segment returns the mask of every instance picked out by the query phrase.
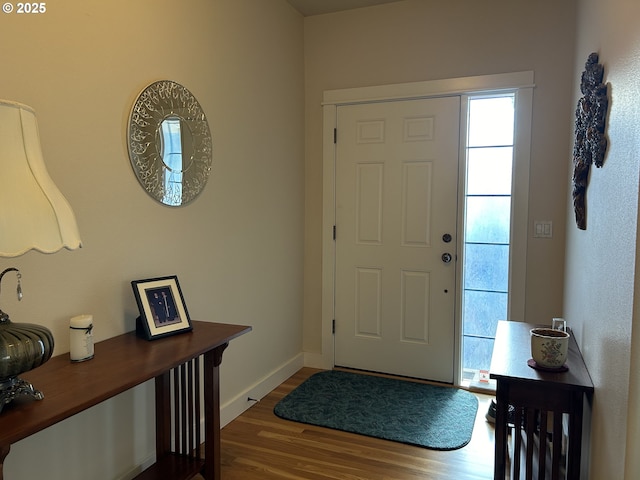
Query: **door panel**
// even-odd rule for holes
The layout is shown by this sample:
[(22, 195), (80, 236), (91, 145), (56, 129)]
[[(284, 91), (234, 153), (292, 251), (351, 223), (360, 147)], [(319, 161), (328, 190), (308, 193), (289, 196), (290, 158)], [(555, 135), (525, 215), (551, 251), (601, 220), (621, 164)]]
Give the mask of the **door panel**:
[[(459, 129), (459, 97), (338, 106), (336, 158), (336, 307), (335, 365), (449, 382), (453, 382), (454, 342), (455, 262), (443, 263), (442, 253), (450, 253), (455, 260)], [(452, 235), (450, 244), (442, 240), (443, 234)]]

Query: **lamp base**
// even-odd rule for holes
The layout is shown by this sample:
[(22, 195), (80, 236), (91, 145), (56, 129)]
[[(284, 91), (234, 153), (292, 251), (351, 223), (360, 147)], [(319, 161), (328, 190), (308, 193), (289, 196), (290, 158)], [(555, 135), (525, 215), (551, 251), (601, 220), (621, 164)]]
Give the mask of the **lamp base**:
[(26, 396), (34, 398), (36, 400), (42, 400), (44, 397), (43, 393), (33, 388), (32, 384), (16, 376), (0, 381), (0, 413), (2, 412), (3, 408), (17, 397)]

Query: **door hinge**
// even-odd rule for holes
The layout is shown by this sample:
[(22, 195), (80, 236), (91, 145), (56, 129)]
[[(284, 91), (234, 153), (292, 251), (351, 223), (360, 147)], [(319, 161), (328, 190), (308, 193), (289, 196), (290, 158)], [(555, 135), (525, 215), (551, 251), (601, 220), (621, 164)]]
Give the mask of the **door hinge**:
[(336, 238), (336, 225), (333, 226), (333, 231), (332, 236), (333, 234), (333, 239), (335, 242)]
[(337, 144), (337, 128), (334, 128), (334, 133), (333, 131), (334, 135), (333, 137), (334, 144)]
[(335, 334), (336, 326), (336, 322), (334, 318), (332, 321), (332, 334)]

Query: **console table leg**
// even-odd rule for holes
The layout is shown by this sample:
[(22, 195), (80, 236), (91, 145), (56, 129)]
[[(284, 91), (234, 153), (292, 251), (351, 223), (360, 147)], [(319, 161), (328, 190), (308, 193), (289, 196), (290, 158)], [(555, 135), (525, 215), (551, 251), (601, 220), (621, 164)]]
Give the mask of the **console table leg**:
[(220, 480), (221, 476), (220, 441), (220, 400), (219, 377), (219, 366), (222, 360), (222, 355), (228, 344), (224, 344), (204, 354), (204, 391), (205, 413), (205, 465), (203, 474), (204, 480)]
[(4, 461), (7, 456), (9, 453), (10, 449), (10, 445), (2, 445), (4, 446), (0, 446), (0, 480), (3, 480), (3, 469)]

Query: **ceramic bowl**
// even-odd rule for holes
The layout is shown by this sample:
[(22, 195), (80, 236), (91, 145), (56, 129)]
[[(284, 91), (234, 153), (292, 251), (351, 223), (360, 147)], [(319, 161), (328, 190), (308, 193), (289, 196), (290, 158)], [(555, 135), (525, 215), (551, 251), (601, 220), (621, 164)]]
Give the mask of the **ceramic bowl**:
[(535, 328), (531, 330), (531, 355), (536, 364), (545, 368), (562, 368), (567, 358), (569, 339), (570, 335), (566, 332), (549, 328)]

